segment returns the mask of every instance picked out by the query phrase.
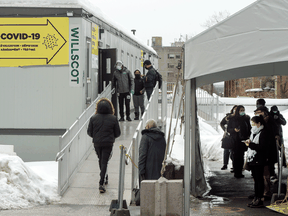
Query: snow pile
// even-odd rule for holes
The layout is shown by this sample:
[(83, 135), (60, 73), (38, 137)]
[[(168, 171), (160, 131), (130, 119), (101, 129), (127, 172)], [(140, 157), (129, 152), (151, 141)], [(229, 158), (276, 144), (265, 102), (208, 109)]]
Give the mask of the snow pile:
[[(222, 160), (223, 150), (221, 147), (221, 140), (223, 136), (223, 132), (217, 132), (213, 127), (206, 123), (202, 118), (198, 117), (199, 121), (200, 132), (201, 146), (202, 155), (209, 160)], [(182, 125), (182, 131), (180, 136), (180, 119), (178, 122), (176, 129), (176, 133), (173, 144), (173, 135), (171, 138), (169, 154), (172, 148), (171, 156), (167, 158), (167, 163), (172, 162), (177, 170), (182, 165), (184, 165), (184, 150), (185, 146), (184, 137), (184, 125)], [(176, 119), (172, 120), (171, 134), (174, 133), (174, 129), (176, 124)], [(170, 119), (167, 120), (166, 134), (168, 134)]]
[(57, 176), (54, 172), (52, 175), (48, 175), (49, 169), (45, 169), (44, 166), (34, 167), (34, 169), (41, 170), (45, 179), (42, 178), (37, 174), (28, 166), (17, 156), (11, 156), (4, 154), (0, 154), (0, 195), (0, 209), (8, 209), (25, 208), (34, 206), (38, 204), (48, 204), (60, 201), (60, 198), (57, 193), (57, 187), (58, 185)]
[(209, 160), (214, 160), (212, 161), (221, 160), (223, 157), (223, 150), (221, 147), (221, 140), (223, 136), (224, 132), (218, 132), (210, 125), (204, 122), (204, 120), (199, 117), (198, 116), (199, 121), (200, 133), (201, 146), (202, 156), (208, 159)]

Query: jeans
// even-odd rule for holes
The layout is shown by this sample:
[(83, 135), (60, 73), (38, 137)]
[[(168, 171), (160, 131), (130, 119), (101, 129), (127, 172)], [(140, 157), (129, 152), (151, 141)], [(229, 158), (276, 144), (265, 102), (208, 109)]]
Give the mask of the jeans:
[(95, 150), (99, 160), (98, 159), (100, 171), (100, 178), (99, 185), (103, 185), (104, 183), (105, 176), (106, 174), (108, 161), (110, 157), (112, 150), (113, 146), (107, 146), (103, 147), (95, 147)]

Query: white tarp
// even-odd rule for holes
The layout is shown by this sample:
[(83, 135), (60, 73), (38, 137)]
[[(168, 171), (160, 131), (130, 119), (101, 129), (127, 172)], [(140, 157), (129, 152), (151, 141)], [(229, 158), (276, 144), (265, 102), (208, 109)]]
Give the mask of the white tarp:
[(249, 6), (200, 34), (191, 39), (185, 43), (185, 73), (184, 78), (189, 79), (196, 78), (196, 85), (199, 86), (210, 83), (240, 78), (249, 77), (276, 75), (288, 75), (288, 0), (258, 0)]

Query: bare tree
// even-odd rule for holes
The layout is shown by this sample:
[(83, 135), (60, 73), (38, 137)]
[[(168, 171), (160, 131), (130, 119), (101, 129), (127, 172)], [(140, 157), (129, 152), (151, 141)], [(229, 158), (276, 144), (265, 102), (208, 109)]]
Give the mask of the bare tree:
[(286, 76), (281, 76), (279, 77), (280, 79), (280, 90), (281, 98), (287, 98), (286, 94), (288, 91), (288, 81)]
[(214, 14), (207, 19), (203, 24), (200, 25), (205, 28), (209, 28), (214, 25), (230, 16), (230, 13), (229, 12), (225, 10), (226, 11), (221, 11), (217, 13), (218, 12), (214, 12)]

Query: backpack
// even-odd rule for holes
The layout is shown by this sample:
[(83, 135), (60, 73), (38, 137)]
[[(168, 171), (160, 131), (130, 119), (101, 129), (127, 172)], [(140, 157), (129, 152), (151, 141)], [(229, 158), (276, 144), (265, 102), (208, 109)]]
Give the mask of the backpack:
[(156, 77), (155, 81), (154, 86), (155, 87), (157, 80), (159, 84), (159, 90), (161, 88), (162, 84), (162, 76), (155, 68)]

